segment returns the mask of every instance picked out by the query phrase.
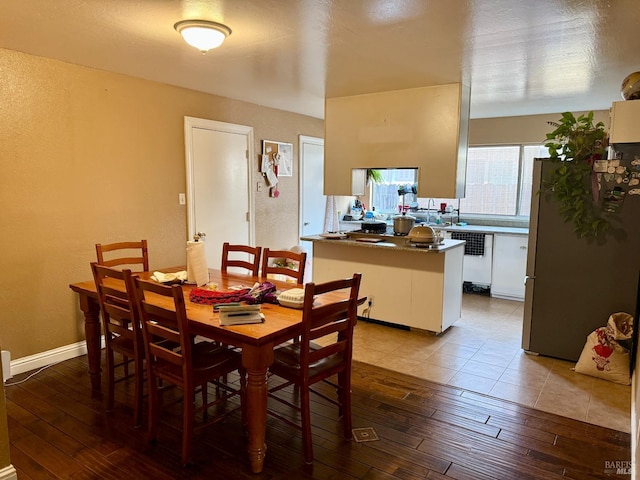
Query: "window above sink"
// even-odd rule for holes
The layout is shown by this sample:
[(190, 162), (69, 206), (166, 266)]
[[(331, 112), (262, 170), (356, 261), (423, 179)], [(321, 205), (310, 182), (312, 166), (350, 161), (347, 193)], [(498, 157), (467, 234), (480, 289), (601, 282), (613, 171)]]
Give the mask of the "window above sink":
[[(411, 208), (435, 212), (441, 210), (441, 203), (451, 206), (454, 211), (459, 209), (463, 216), (473, 218), (475, 223), (482, 223), (484, 219), (511, 219), (528, 221), (532, 194), (532, 171), (534, 158), (544, 156), (544, 146), (537, 144), (521, 145), (477, 146), (469, 147), (467, 157), (466, 186), (466, 197), (461, 199), (433, 198), (421, 198), (410, 192), (411, 188), (405, 188), (404, 201), (404, 210)], [(417, 169), (404, 168), (400, 169), (379, 169), (383, 182), (370, 184), (371, 203), (379, 213), (398, 214), (404, 199), (398, 192), (401, 186), (409, 187), (415, 184), (418, 178)]]

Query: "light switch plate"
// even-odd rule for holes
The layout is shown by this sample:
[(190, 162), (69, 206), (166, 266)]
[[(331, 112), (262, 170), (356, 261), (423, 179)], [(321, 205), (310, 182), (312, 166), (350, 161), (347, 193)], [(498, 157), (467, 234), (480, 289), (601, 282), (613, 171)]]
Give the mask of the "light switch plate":
[(181, 205), (185, 205), (186, 203), (186, 197), (185, 193), (179, 193), (179, 204)]

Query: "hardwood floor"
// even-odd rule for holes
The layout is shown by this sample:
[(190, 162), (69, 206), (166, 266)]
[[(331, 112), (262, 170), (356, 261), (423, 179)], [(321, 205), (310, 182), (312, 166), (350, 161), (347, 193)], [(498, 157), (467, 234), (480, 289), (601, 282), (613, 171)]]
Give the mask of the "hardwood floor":
[[(79, 357), (50, 367), (23, 383), (6, 387), (11, 459), (20, 479), (198, 479), (358, 479), (375, 480), (456, 479), (460, 480), (515, 479), (582, 479), (631, 478), (610, 471), (616, 461), (619, 466), (630, 459), (630, 435), (458, 388), (434, 383), (362, 363), (354, 364), (353, 389), (353, 415), (355, 428), (373, 427), (379, 440), (361, 443), (343, 441), (335, 407), (313, 396), (314, 451), (316, 459), (311, 468), (304, 465), (300, 432), (275, 419), (269, 417), (267, 432), (268, 449), (264, 473), (255, 475), (250, 472), (238, 414), (197, 434), (194, 444), (194, 466), (180, 468), (180, 433), (167, 427), (160, 429), (158, 444), (147, 445), (144, 430), (131, 428), (133, 384), (117, 383), (116, 410), (108, 415), (103, 414), (103, 401), (90, 399), (86, 357)], [(175, 405), (163, 418), (171, 424), (179, 425), (179, 405)], [(28, 376), (23, 374), (12, 379), (13, 384)]]

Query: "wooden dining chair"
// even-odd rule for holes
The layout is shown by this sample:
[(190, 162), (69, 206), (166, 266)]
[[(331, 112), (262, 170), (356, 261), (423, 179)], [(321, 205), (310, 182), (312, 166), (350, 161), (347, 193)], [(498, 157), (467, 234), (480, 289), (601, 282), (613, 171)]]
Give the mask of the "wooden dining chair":
[[(245, 245), (230, 244), (226, 241), (223, 245), (221, 271), (226, 274), (228, 267), (239, 267), (250, 271), (254, 276), (258, 276), (260, 265), (262, 247), (257, 246), (253, 247)], [(242, 259), (238, 257), (242, 255)]]
[[(148, 438), (151, 443), (155, 443), (161, 407), (161, 395), (174, 385), (182, 390), (182, 466), (191, 463), (192, 441), (194, 432), (221, 420), (226, 416), (241, 407), (243, 428), (246, 424), (245, 399), (245, 371), (241, 364), (241, 354), (231, 349), (206, 341), (196, 343), (190, 331), (183, 292), (179, 285), (167, 286), (135, 278), (135, 297), (140, 313), (145, 349), (149, 389), (149, 405)], [(240, 406), (209, 417), (209, 409), (214, 406), (224, 406), (227, 399), (240, 395)], [(219, 379), (236, 370), (240, 372), (239, 388), (234, 388)], [(208, 401), (208, 382), (216, 385), (215, 399)], [(203, 398), (200, 404), (195, 404), (197, 389)], [(197, 414), (201, 414), (202, 422), (195, 426)], [(166, 345), (180, 345), (173, 348)]]
[[(269, 398), (280, 402), (300, 412), (301, 425), (294, 422), (277, 411), (269, 409), (269, 413), (290, 425), (302, 430), (304, 456), (307, 463), (313, 462), (313, 453), (310, 408), (310, 393), (316, 394), (339, 407), (339, 414), (343, 419), (344, 437), (348, 439), (352, 436), (351, 401), (351, 376), (353, 333), (357, 318), (358, 295), (362, 274), (356, 273), (352, 278), (336, 280), (321, 284), (307, 283), (305, 287), (301, 341), (282, 345), (274, 351), (274, 360), (269, 372), (282, 378), (284, 382), (269, 389)], [(328, 383), (337, 390), (337, 399), (328, 397), (310, 386), (322, 381)], [(291, 385), (295, 386), (300, 399), (297, 405), (275, 393)], [(348, 292), (348, 298), (327, 303), (322, 301), (322, 294), (339, 291)], [(313, 341), (326, 335), (331, 340), (323, 339), (323, 345), (319, 345)], [(337, 374), (337, 383), (329, 379)]]
[(147, 241), (142, 239), (141, 241), (132, 241), (107, 244), (96, 244), (97, 263), (108, 267), (121, 266), (125, 265), (128, 266), (141, 265), (136, 271), (149, 271), (149, 263)]
[(263, 254), (261, 276), (267, 278), (269, 274), (276, 275), (284, 275), (293, 278), (297, 284), (303, 284), (306, 262), (306, 252), (296, 252), (288, 250), (271, 250), (264, 247)]
[[(133, 277), (130, 269), (118, 270), (92, 262), (91, 266), (98, 294), (104, 330), (107, 386), (106, 409), (110, 413), (114, 408), (114, 391), (116, 383), (134, 378), (134, 414), (133, 423), (136, 427), (141, 425), (142, 419), (144, 372), (144, 349), (139, 317), (136, 304), (133, 298)], [(122, 375), (116, 379), (116, 370), (122, 368)], [(133, 371), (128, 369), (133, 362)], [(117, 361), (116, 354), (120, 357)]]

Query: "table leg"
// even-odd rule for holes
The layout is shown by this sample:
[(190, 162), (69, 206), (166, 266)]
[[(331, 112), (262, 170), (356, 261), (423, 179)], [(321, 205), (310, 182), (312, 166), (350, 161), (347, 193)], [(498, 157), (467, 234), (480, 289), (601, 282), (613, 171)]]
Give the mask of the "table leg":
[(243, 346), (242, 355), (242, 361), (247, 373), (247, 389), (246, 393), (248, 430), (249, 438), (248, 451), (252, 472), (257, 473), (262, 472), (266, 451), (265, 435), (266, 431), (267, 401), (267, 368), (273, 361), (273, 343), (258, 347), (252, 346)]
[(85, 319), (85, 333), (89, 371), (93, 398), (99, 398), (102, 396), (101, 389), (101, 331), (100, 318), (99, 314), (100, 310), (98, 301), (86, 295), (80, 294), (80, 308), (84, 315)]

